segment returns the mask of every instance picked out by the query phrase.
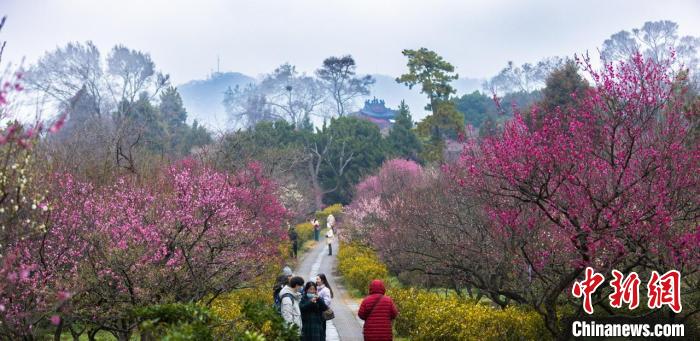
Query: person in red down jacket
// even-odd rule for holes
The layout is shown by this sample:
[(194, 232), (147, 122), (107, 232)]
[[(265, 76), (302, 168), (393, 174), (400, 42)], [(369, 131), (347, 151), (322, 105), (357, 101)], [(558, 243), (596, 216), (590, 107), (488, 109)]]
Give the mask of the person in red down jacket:
[(393, 301), (389, 296), (385, 296), (385, 288), (382, 280), (373, 280), (369, 286), (369, 295), (363, 299), (358, 312), (358, 316), (365, 321), (363, 329), (364, 340), (369, 341), (376, 341), (393, 340), (392, 322), (398, 315), (398, 311)]

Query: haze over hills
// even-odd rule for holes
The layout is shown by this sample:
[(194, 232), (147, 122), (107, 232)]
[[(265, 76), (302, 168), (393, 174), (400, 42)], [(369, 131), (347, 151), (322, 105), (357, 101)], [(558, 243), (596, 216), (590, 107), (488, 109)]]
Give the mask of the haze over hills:
[(202, 80), (192, 80), (177, 87), (181, 95), (185, 107), (188, 113), (188, 122), (197, 121), (213, 131), (218, 131), (226, 128), (227, 118), (222, 103), (225, 90), (229, 87), (244, 86), (257, 81), (253, 78), (237, 72), (214, 72), (208, 79)]
[[(196, 120), (211, 130), (216, 132), (224, 130), (227, 126), (227, 117), (222, 103), (224, 91), (229, 87), (242, 86), (256, 82), (255, 78), (236, 72), (219, 72), (211, 75), (208, 79), (200, 80), (193, 80), (178, 86), (179, 90), (188, 113), (188, 122)], [(411, 111), (414, 121), (419, 121), (428, 114), (424, 109), (427, 102), (426, 96), (420, 93), (419, 86), (409, 90), (405, 85), (396, 83), (395, 77), (381, 74), (372, 74), (376, 81), (371, 90), (371, 94), (362, 100), (358, 100), (357, 107), (361, 106), (364, 99), (370, 99), (374, 97), (385, 100), (387, 107), (397, 108), (401, 100), (405, 100)], [(457, 90), (457, 95), (467, 94), (479, 89), (483, 80), (470, 78), (456, 80), (453, 84)]]

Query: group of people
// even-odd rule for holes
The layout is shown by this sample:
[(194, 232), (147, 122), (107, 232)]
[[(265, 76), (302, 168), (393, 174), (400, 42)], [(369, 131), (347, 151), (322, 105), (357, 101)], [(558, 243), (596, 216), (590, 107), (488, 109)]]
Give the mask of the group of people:
[[(325, 340), (327, 321), (334, 318), (334, 312), (330, 309), (334, 295), (325, 274), (320, 273), (312, 280), (305, 283), (303, 277), (293, 276), (290, 268), (286, 266), (274, 290), (275, 305), (279, 305), (280, 312), (284, 320), (288, 323), (297, 325), (301, 331), (301, 340), (310, 341)], [(381, 341), (393, 339), (392, 322), (398, 315), (398, 310), (390, 297), (385, 295), (385, 286), (381, 280), (373, 280), (369, 285), (369, 295), (363, 299), (358, 312), (359, 318), (365, 321), (363, 329), (364, 339), (368, 341)]]
[(275, 301), (284, 320), (288, 323), (293, 324), (298, 326), (301, 332), (301, 340), (310, 341), (325, 340), (327, 320), (334, 318), (331, 308), (332, 301), (334, 296), (325, 274), (321, 273), (316, 276), (313, 280), (305, 283), (302, 277), (292, 275), (291, 269), (286, 267), (282, 276), (278, 279), (278, 283), (275, 287), (274, 294)]

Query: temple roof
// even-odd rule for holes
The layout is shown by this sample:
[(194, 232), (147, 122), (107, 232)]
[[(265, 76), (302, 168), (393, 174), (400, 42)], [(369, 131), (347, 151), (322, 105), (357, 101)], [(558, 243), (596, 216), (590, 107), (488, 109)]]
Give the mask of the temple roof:
[(366, 100), (363, 108), (359, 111), (355, 113), (356, 115), (361, 114), (370, 117), (379, 119), (386, 120), (394, 119), (396, 115), (396, 111), (385, 107), (385, 100), (379, 100), (374, 98), (371, 100)]

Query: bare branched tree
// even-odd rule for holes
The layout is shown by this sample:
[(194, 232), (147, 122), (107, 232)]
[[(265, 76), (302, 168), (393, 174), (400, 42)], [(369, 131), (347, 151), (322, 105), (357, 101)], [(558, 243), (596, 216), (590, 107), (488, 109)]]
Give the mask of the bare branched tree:
[(317, 79), (298, 72), (292, 64), (285, 63), (263, 78), (259, 84), (242, 88), (238, 87), (226, 91), (223, 102), (232, 125), (237, 128), (248, 128), (262, 121), (285, 120), (298, 127), (309, 120), (311, 116), (327, 117), (321, 110), (326, 98), (323, 87)]
[(340, 57), (330, 57), (324, 60), (322, 67), (316, 70), (316, 74), (321, 81), (325, 89), (329, 93), (335, 107), (336, 115), (340, 117), (348, 113), (353, 104), (355, 99), (361, 96), (369, 95), (370, 86), (375, 83), (375, 79), (369, 75), (358, 77), (356, 75), (356, 63), (352, 56), (347, 55)]

